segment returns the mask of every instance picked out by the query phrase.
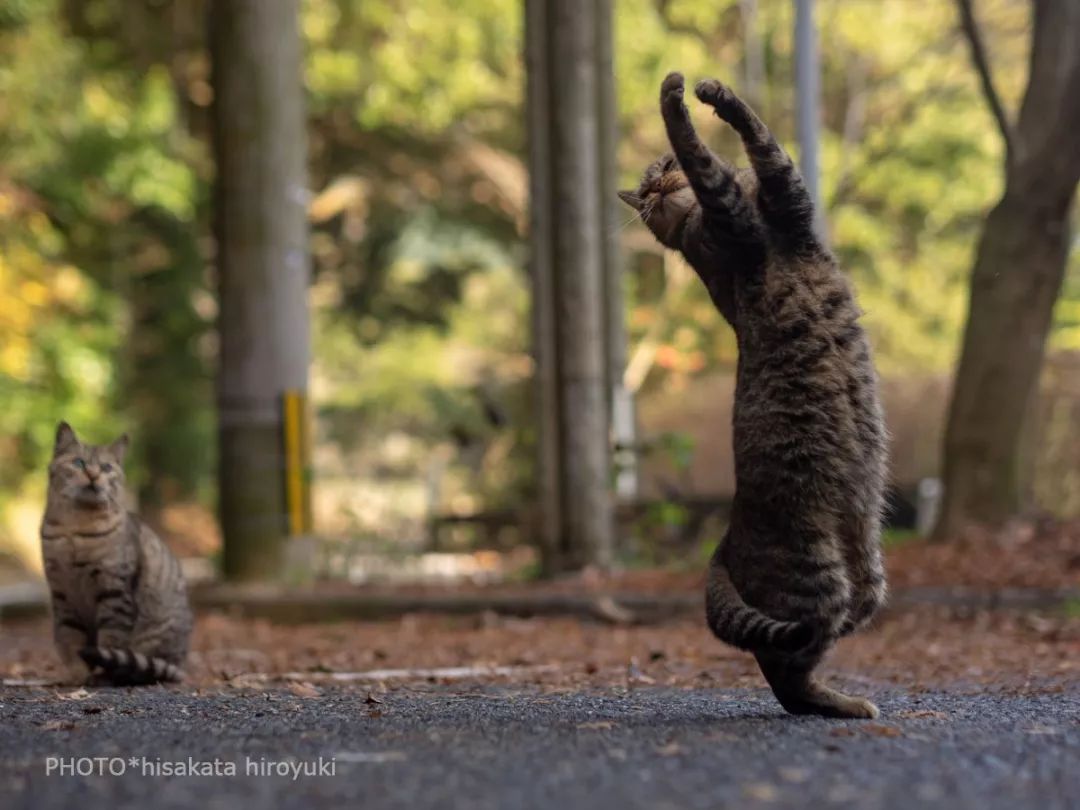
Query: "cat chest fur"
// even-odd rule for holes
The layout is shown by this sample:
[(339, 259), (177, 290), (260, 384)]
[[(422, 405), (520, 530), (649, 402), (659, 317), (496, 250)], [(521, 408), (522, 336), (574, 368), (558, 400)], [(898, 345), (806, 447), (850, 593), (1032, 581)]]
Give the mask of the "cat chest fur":
[(137, 568), (137, 554), (133, 541), (126, 536), (127, 525), (125, 520), (114, 532), (103, 536), (86, 536), (75, 533), (67, 533), (43, 538), (43, 552), (47, 579), (55, 599), (62, 597), (74, 616), (89, 630), (95, 626), (97, 610), (102, 592), (123, 588), (131, 589)]

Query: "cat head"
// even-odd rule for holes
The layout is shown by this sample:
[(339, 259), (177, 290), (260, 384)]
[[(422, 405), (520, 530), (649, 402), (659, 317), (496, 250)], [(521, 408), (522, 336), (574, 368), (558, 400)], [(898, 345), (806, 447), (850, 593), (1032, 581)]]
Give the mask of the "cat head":
[(673, 154), (668, 153), (655, 161), (647, 168), (637, 189), (632, 191), (626, 190), (618, 192), (620, 198), (638, 212), (642, 220), (661, 244), (670, 249), (678, 249), (681, 244), (682, 233), (688, 217), (700, 207), (686, 177)]
[(89, 445), (80, 441), (68, 423), (61, 422), (57, 429), (52, 459), (49, 466), (49, 500), (81, 510), (124, 510), (125, 479), (122, 465), (129, 440), (126, 434), (110, 444), (101, 446)]

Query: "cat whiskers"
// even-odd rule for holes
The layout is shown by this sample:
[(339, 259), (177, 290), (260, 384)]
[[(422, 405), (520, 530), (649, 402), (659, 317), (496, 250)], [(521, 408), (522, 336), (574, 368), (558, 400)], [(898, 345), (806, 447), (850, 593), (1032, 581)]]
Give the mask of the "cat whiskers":
[(634, 213), (623, 223), (614, 230), (611, 235), (616, 235), (620, 233), (633, 223), (639, 219), (646, 223), (650, 218), (659, 202), (659, 199), (654, 197), (649, 202), (645, 204), (641, 210)]
[(620, 233), (639, 218), (639, 216), (644, 216), (638, 212), (634, 212), (627, 220), (612, 231), (612, 236)]
[(643, 222), (647, 222), (654, 212), (656, 207), (659, 203), (659, 198), (653, 198), (653, 200), (645, 205), (640, 213), (640, 216)]

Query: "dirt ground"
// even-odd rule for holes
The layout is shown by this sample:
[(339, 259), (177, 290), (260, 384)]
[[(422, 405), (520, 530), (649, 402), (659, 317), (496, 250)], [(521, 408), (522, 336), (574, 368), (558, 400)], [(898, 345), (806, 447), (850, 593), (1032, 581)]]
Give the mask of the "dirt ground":
[[(400, 681), (471, 677), (470, 673), (385, 672), (391, 670), (511, 667), (512, 671), (498, 676), (483, 672), (475, 677), (569, 688), (647, 685), (720, 688), (763, 685), (751, 657), (726, 647), (711, 637), (696, 612), (661, 624), (621, 626), (571, 618), (515, 619), (488, 614), (456, 617), (414, 614), (395, 620), (285, 625), (209, 612), (198, 619), (187, 669), (191, 684), (200, 687), (286, 682), (303, 691), (342, 673), (375, 689)], [(970, 684), (973, 688), (1042, 689), (1080, 679), (1080, 616), (1075, 605), (1055, 613), (966, 611), (926, 605), (887, 615), (858, 636), (840, 642), (825, 669), (847, 679), (914, 689)], [(990, 590), (1012, 587), (1059, 589), (1080, 586), (1080, 524), (1056, 525), (1021, 522), (994, 537), (975, 536), (942, 547), (911, 541), (888, 552), (889, 576), (894, 591), (913, 586), (966, 586)], [(632, 571), (612, 576), (591, 572), (555, 582), (494, 587), (495, 592), (568, 592), (701, 593), (701, 572)], [(17, 680), (54, 679), (59, 676), (48, 619), (10, 621), (0, 626), (0, 677)]]
[[(460, 677), (484, 682), (494, 680), (575, 689), (656, 685), (680, 687), (755, 687), (763, 685), (750, 656), (731, 650), (711, 637), (699, 617), (689, 616), (654, 626), (619, 627), (578, 619), (514, 619), (488, 615), (452, 618), (428, 615), (407, 615), (399, 620), (286, 626), (210, 613), (198, 620), (188, 670), (190, 684), (198, 687), (243, 686), (286, 681), (302, 692), (334, 678), (333, 673), (349, 673), (376, 691), (403, 681), (443, 682)], [(1080, 617), (1062, 615), (979, 613), (964, 616), (928, 606), (890, 617), (856, 637), (843, 640), (833, 653), (824, 670), (849, 681), (909, 688), (956, 687), (1051, 690), (1080, 678)], [(5, 679), (56, 679), (59, 675), (47, 620), (12, 622), (1, 629), (0, 674)], [(479, 667), (477, 673), (405, 673), (392, 670), (455, 668)], [(484, 671), (492, 667), (513, 668), (500, 676)]]

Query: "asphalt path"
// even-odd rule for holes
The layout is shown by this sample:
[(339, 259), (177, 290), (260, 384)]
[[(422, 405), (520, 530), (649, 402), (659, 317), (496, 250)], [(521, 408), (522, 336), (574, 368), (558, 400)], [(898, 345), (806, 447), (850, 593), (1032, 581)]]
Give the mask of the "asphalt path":
[(767, 692), (756, 690), (679, 690), (655, 687), (589, 692), (555, 692), (509, 685), (395, 687), (371, 697), (363, 688), (192, 691), (166, 688), (78, 690), (0, 687), (0, 807), (7, 808), (298, 808), (556, 808), (816, 808), (820, 807), (1048, 810), (1080, 807), (1080, 685), (1057, 691), (1011, 694), (959, 689), (921, 693), (868, 689), (883, 711), (878, 721), (839, 721), (785, 716)]

